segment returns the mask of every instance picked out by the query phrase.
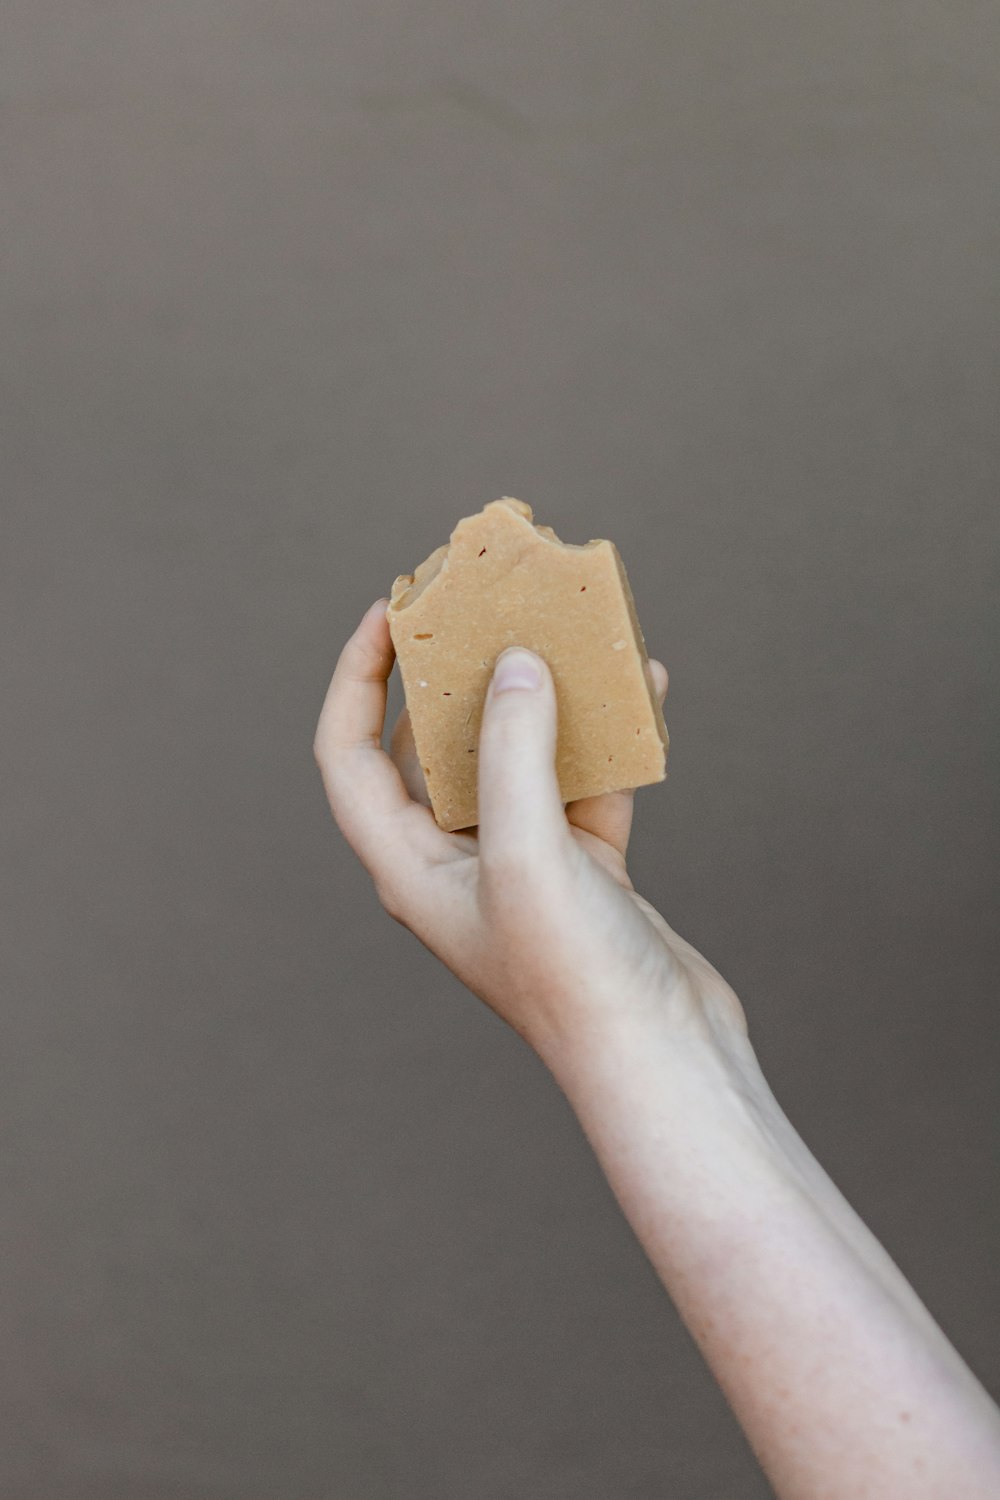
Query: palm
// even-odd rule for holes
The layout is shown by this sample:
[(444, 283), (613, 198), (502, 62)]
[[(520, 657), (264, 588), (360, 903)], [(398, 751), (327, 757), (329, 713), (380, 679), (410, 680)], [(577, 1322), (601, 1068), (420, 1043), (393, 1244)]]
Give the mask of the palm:
[[(382, 600), (377, 601), (341, 653), (317, 727), (314, 748), (332, 811), (343, 833), (373, 877), (382, 907), (412, 932), (474, 992), (525, 1035), (539, 993), (558, 995), (567, 975), (585, 972), (595, 993), (674, 992), (716, 991), (739, 1021), (739, 1005), (712, 967), (669, 927), (660, 913), (635, 892), (625, 866), (635, 794), (627, 789), (569, 802), (563, 808), (576, 860), (557, 859), (529, 899), (531, 938), (504, 896), (505, 881), (495, 873), (484, 880), (477, 828), (447, 833), (436, 825), (405, 708), (393, 726), (389, 754), (383, 750), (387, 681), (395, 659)], [(651, 677), (661, 705), (667, 692), (667, 673), (661, 662), (650, 660)], [(527, 878), (523, 873), (509, 888), (516, 908)], [(536, 997), (525, 1010), (524, 996)]]

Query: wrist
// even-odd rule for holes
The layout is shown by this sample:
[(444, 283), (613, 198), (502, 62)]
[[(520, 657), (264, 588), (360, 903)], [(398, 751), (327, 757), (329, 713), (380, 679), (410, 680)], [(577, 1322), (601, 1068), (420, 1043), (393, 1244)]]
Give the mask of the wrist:
[(770, 1094), (744, 1026), (734, 1022), (732, 1005), (669, 995), (653, 1005), (624, 1004), (614, 1011), (549, 1034), (535, 1049), (570, 1102), (622, 1088), (634, 1089), (640, 1082), (654, 1086), (662, 1101), (694, 1093), (705, 1101), (751, 1104)]
[(665, 1224), (683, 1218), (690, 1247), (713, 1256), (722, 1246), (734, 1251), (754, 1239), (763, 1214), (774, 1224), (810, 1221), (836, 1225), (842, 1240), (858, 1242), (871, 1238), (787, 1118), (768, 1084), (744, 1028), (711, 1024), (700, 1010), (689, 1026), (669, 1021), (669, 1006), (662, 1012), (641, 1017), (624, 1012), (597, 1030), (560, 1040), (543, 1057), (595, 1151), (616, 1196), (641, 1238), (651, 1183)]
[(653, 1172), (666, 1192), (670, 1183), (676, 1187), (676, 1206), (688, 1211), (702, 1196), (722, 1193), (739, 1220), (742, 1206), (756, 1210), (764, 1199), (811, 1196), (814, 1164), (773, 1096), (745, 1030), (720, 1020), (716, 1025), (700, 1008), (686, 1024), (679, 1024), (667, 1005), (643, 1015), (627, 1010), (587, 1030), (551, 1041), (541, 1055), (611, 1177)]

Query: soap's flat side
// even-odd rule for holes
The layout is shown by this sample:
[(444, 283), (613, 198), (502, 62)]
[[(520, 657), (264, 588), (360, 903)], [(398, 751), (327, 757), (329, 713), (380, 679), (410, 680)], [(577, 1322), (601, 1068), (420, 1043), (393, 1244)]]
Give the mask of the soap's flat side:
[(537, 529), (523, 513), (531, 508), (493, 502), (480, 513), (463, 519), (455, 529), (446, 560), (434, 570), (433, 585), (411, 593), (407, 606), (387, 611), (418, 752), (437, 821), (446, 829), (469, 827), (477, 821), (477, 748), (483, 701), (496, 656), (509, 644), (523, 644), (546, 658), (555, 684), (560, 721), (556, 766), (563, 801), (664, 779), (666, 732), (646, 659), (645, 647), (623, 565), (612, 542), (602, 540), (579, 546), (561, 544), (549, 528)]
[[(413, 574), (398, 575), (391, 586), (390, 605), (386, 612), (391, 624), (401, 610), (411, 607), (445, 567), (454, 545), (461, 542), (462, 530), (476, 517), (466, 517), (458, 522), (452, 532), (448, 543), (442, 544), (417, 566)], [(510, 497), (504, 497), (488, 504), (480, 514), (485, 515), (494, 507), (503, 507), (531, 524), (533, 514), (531, 506), (521, 500)], [(558, 541), (550, 527), (534, 527), (537, 533), (546, 535)]]
[(476, 751), (483, 702), (495, 659), (503, 647), (497, 644), (497, 619), (490, 609), (487, 594), (516, 563), (525, 537), (535, 539), (528, 505), (492, 502), (483, 511), (458, 521), (447, 546), (435, 550), (415, 572), (407, 587), (407, 574), (397, 580), (395, 607), (392, 602), (386, 612), (403, 683), (416, 752), (422, 766), (436, 820), (448, 830), (476, 823)]

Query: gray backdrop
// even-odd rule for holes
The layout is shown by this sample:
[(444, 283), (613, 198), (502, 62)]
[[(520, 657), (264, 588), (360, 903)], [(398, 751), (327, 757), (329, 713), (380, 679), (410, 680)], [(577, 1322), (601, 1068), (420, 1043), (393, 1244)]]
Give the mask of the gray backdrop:
[(15, 1500), (655, 1500), (748, 1500), (768, 1492), (729, 1412), (617, 1209), (568, 1108), (535, 1058), (379, 907), (368, 878), (330, 820), (310, 751), (315, 721), (338, 652), (365, 607), (488, 500), (514, 494), (568, 541), (611, 535), (626, 560), (650, 650), (669, 666), (670, 780), (638, 793), (633, 868), (637, 887), (724, 972), (744, 1000), (763, 1067), (792, 1119), (992, 1392), (1000, 1392), (996, 1339), (995, 1012), (998, 197), (1000, 14), (992, 3), (659, 3), (252, 0), (4, 0), (2, 27), (3, 948), (0, 1493)]

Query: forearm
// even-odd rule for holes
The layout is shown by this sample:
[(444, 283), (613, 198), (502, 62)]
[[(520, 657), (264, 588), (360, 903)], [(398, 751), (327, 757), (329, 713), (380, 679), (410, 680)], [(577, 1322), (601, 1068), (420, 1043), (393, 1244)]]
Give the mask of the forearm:
[(840, 1500), (847, 1495), (904, 1500), (980, 1500), (1000, 1494), (1000, 1415), (892, 1261), (816, 1162), (777, 1105), (744, 1038), (713, 1045), (645, 1025), (546, 1058), (590, 1139), (616, 1197), (722, 1388), (781, 1500)]

